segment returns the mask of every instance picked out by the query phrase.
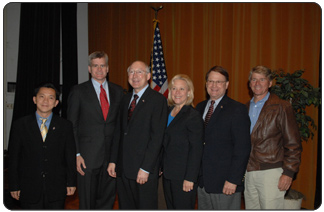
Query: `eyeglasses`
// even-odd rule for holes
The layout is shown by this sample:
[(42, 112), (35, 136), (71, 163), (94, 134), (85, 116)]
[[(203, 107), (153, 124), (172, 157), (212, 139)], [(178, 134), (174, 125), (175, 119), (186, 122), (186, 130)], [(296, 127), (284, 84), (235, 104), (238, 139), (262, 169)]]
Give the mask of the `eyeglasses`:
[(224, 83), (228, 81), (217, 81), (207, 80), (207, 84), (210, 85), (216, 84), (214, 85), (217, 85), (215, 86), (220, 85)]
[(132, 75), (136, 74), (138, 75), (142, 75), (146, 72), (142, 70), (128, 70), (128, 75)]

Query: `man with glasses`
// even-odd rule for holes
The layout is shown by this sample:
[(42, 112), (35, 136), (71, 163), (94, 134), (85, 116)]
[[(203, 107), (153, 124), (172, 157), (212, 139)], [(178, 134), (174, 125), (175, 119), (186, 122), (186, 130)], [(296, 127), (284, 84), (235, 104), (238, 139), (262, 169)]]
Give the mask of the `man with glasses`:
[(241, 205), (241, 194), (243, 190), (244, 181), (244, 175), (250, 152), (251, 146), (249, 128), (250, 130), (250, 121), (246, 107), (242, 104), (228, 97), (226, 94), (229, 84), (229, 76), (227, 71), (220, 66), (214, 66), (206, 73), (206, 86), (207, 92), (210, 98), (198, 104), (196, 108), (201, 114), (205, 122), (205, 134), (204, 147), (201, 172), (199, 179), (198, 196), (198, 209), (203, 210), (233, 210), (240, 209)]
[(134, 90), (123, 97), (120, 110), (120, 123), (117, 124), (119, 133), (115, 136), (113, 146), (113, 152), (108, 169), (110, 176), (117, 177), (117, 186), (119, 206), (120, 209), (157, 209), (158, 205), (158, 196), (157, 198), (158, 189), (159, 155), (161, 150), (164, 132), (167, 121), (167, 102), (164, 96), (150, 88), (148, 82), (151, 76), (150, 69), (144, 62), (136, 61), (128, 68), (128, 81)]

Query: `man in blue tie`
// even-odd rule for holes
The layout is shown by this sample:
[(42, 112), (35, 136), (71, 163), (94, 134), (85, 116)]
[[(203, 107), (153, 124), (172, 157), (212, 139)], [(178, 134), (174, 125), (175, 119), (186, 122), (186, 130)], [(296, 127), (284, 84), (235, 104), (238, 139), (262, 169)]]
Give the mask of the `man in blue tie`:
[(75, 171), (76, 162), (75, 155), (76, 151), (72, 125), (70, 122), (52, 113), (53, 108), (57, 106), (59, 102), (59, 93), (52, 83), (43, 83), (36, 88), (33, 100), (36, 106), (36, 113), (21, 118), (13, 122), (10, 134), (9, 147), (9, 187), (11, 195), (14, 199), (20, 200), (22, 209), (64, 209), (65, 199), (67, 195), (73, 195), (76, 189), (76, 169)]

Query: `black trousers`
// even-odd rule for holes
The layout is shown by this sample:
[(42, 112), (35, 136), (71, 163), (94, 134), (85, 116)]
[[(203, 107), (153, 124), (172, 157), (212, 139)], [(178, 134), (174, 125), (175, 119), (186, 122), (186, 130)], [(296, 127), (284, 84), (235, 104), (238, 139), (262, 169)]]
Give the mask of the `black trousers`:
[(123, 173), (122, 176), (117, 177), (117, 191), (118, 195), (119, 209), (125, 210), (136, 209), (149, 209), (153, 210), (158, 209), (158, 176), (150, 176), (148, 180), (145, 184), (141, 185), (136, 182), (136, 180), (128, 179)]
[(109, 176), (107, 170), (108, 164), (104, 164), (103, 166), (97, 169), (82, 169), (85, 173), (84, 177), (78, 174), (78, 185), (79, 205), (79, 209), (112, 209), (113, 207), (116, 195), (116, 179)]
[(50, 202), (46, 193), (45, 179), (44, 178), (43, 186), (43, 190), (39, 201), (35, 203), (30, 203), (22, 201), (21, 202), (20, 204), (22, 209), (61, 209), (59, 210), (64, 209), (65, 203), (65, 198), (64, 198), (61, 200)]
[(168, 210), (169, 209), (195, 209), (196, 198), (197, 192), (197, 185), (195, 182), (193, 191), (187, 192), (183, 191), (183, 180), (170, 180), (163, 177), (163, 184), (164, 194)]

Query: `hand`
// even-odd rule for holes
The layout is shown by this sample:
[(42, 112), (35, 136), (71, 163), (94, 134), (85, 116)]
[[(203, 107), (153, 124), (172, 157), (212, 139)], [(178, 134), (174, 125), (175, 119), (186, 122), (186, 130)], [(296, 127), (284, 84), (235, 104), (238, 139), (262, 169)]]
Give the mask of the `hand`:
[(75, 193), (76, 187), (67, 187), (67, 196), (71, 196)]
[(278, 189), (281, 191), (287, 191), (291, 185), (292, 183), (292, 178), (286, 175), (281, 175), (280, 180), (279, 178)]
[(83, 167), (83, 169), (87, 169), (86, 168), (85, 162), (82, 156), (81, 155), (77, 156), (76, 160), (77, 170), (83, 177), (85, 174), (82, 169), (81, 164)]
[(237, 186), (236, 184), (231, 183), (227, 181), (226, 180), (223, 188), (223, 193), (226, 195), (231, 195), (235, 193)]
[(116, 178), (116, 174), (115, 170), (116, 164), (114, 163), (109, 163), (107, 170), (108, 173), (111, 177)]
[(183, 185), (183, 191), (188, 192), (192, 191), (193, 189), (194, 183), (186, 180), (184, 180)]
[(143, 184), (144, 184), (148, 181), (149, 173), (147, 173), (140, 169), (138, 173), (136, 182), (142, 185)]
[(20, 194), (20, 190), (18, 191), (14, 191), (10, 192), (12, 197), (17, 200), (19, 200)]

